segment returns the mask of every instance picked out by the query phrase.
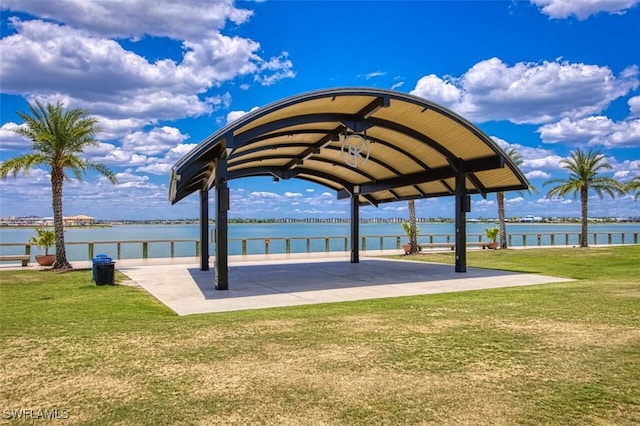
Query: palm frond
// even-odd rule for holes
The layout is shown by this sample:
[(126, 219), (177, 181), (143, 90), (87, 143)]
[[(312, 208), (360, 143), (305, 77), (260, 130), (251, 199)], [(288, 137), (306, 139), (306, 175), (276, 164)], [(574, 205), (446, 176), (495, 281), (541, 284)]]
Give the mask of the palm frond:
[(110, 182), (114, 184), (119, 183), (116, 176), (106, 165), (91, 160), (87, 160), (86, 163), (87, 169), (96, 171), (100, 174), (106, 177)]
[(0, 179), (5, 180), (8, 175), (10, 175), (15, 178), (20, 171), (28, 175), (33, 168), (42, 165), (47, 165), (47, 158), (37, 153), (29, 153), (23, 155), (17, 156), (7, 160), (0, 165)]

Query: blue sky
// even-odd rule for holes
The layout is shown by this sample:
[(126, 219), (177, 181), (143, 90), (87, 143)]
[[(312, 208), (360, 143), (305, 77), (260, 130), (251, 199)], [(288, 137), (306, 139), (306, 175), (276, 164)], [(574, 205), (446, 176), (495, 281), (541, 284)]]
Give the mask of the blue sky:
[[(566, 175), (559, 162), (576, 148), (601, 150), (613, 168), (608, 175), (625, 182), (640, 174), (640, 0), (420, 1), (192, 1), (179, 2), (136, 0), (123, 1), (73, 0), (42, 1), (0, 0), (2, 12), (0, 48), (0, 161), (27, 151), (31, 144), (11, 131), (22, 123), (14, 111), (26, 111), (28, 100), (63, 101), (67, 107), (84, 108), (97, 117), (103, 129), (99, 146), (86, 150), (86, 157), (105, 163), (118, 174), (117, 186), (91, 173), (82, 181), (64, 183), (64, 215), (86, 214), (102, 219), (194, 218), (199, 214), (197, 193), (171, 207), (167, 189), (171, 166), (209, 134), (248, 111), (286, 97), (313, 90), (345, 86), (374, 87), (414, 94), (444, 106), (466, 117), (505, 148), (515, 147), (524, 158), (523, 171), (540, 192), (531, 194), (507, 193), (507, 216), (580, 216), (579, 200), (546, 198), (545, 180)], [(304, 181), (252, 178), (231, 181), (231, 217), (349, 217), (349, 201), (338, 201), (334, 192)], [(0, 216), (52, 216), (49, 175), (45, 169), (0, 182)], [(640, 204), (629, 195), (613, 200), (594, 196), (589, 200), (590, 216), (628, 217), (640, 215)], [(453, 217), (453, 198), (418, 200), (417, 211), (419, 217)], [(361, 217), (407, 217), (406, 201), (361, 209)], [(497, 217), (495, 193), (486, 198), (473, 196), (471, 217)]]

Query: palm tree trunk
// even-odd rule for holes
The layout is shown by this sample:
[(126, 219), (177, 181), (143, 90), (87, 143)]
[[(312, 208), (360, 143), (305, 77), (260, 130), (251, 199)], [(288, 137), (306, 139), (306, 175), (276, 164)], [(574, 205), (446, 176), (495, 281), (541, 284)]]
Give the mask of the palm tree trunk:
[(588, 247), (588, 205), (588, 187), (585, 185), (583, 185), (580, 190), (581, 196), (582, 217), (581, 218), (581, 226), (580, 247)]
[(497, 196), (498, 211), (499, 219), (500, 241), (500, 249), (507, 249), (506, 225), (505, 210), (504, 204), (505, 198), (504, 192), (497, 192), (496, 196)]
[(418, 254), (419, 248), (417, 242), (417, 229), (415, 207), (415, 200), (409, 200), (409, 206), (408, 204), (409, 213), (410, 235), (410, 254)]
[(51, 175), (53, 204), (54, 224), (56, 255), (56, 260), (52, 268), (55, 269), (70, 269), (72, 268), (71, 264), (67, 261), (64, 238), (63, 214), (62, 209), (62, 189), (64, 177), (63, 170), (54, 168)]

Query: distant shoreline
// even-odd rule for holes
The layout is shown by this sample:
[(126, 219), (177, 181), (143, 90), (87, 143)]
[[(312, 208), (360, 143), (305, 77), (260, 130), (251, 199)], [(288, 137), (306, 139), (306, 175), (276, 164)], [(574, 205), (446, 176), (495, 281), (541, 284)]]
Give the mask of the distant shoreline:
[[(123, 226), (156, 226), (160, 225), (169, 226), (179, 226), (190, 225), (199, 226), (199, 221), (195, 220), (188, 220), (184, 221), (116, 221), (105, 223), (99, 223), (92, 225), (65, 225), (63, 229), (92, 229), (107, 228)], [(239, 225), (289, 225), (294, 224), (317, 225), (348, 225), (350, 221), (331, 221), (327, 222), (321, 221), (307, 221), (302, 220), (285, 222), (275, 221), (230, 221), (228, 226)], [(580, 225), (580, 220), (569, 220), (558, 222), (529, 222), (507, 221), (504, 223), (511, 226), (547, 226)], [(53, 228), (52, 225), (20, 224), (21, 225), (9, 224), (0, 224), (0, 229), (20, 229)], [(640, 217), (636, 220), (618, 221), (608, 220), (610, 221), (589, 221), (589, 225), (626, 225), (636, 223), (640, 223)], [(360, 225), (385, 225), (400, 224), (406, 221), (397, 221), (391, 220), (387, 221), (381, 220), (371, 221), (366, 220), (360, 221)], [(422, 221), (418, 220), (417, 223), (424, 226), (448, 224), (453, 224), (454, 220), (448, 221)], [(480, 221), (476, 220), (466, 221), (467, 225), (474, 224), (498, 225), (498, 221), (490, 220)], [(209, 226), (215, 226), (215, 221), (210, 221)]]

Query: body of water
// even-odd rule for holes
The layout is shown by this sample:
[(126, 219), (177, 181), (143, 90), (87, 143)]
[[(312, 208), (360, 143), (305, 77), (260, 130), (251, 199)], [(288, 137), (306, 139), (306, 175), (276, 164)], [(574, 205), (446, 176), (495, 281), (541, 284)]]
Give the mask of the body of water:
[[(118, 257), (116, 242), (120, 242), (120, 258), (142, 258), (142, 241), (148, 241), (148, 257), (167, 257), (171, 255), (169, 242), (152, 242), (156, 240), (193, 240), (188, 242), (175, 242), (174, 247), (174, 256), (195, 256), (195, 240), (199, 240), (199, 225), (125, 225), (103, 228), (68, 228), (64, 234), (69, 260), (89, 260), (87, 242), (94, 242), (94, 254), (104, 253), (114, 258)], [(263, 254), (266, 249), (265, 239), (269, 240), (268, 253), (286, 253), (288, 239), (291, 252), (324, 252), (328, 245), (331, 252), (351, 249), (348, 240), (350, 232), (349, 224), (313, 224), (294, 223), (290, 224), (229, 224), (229, 255), (242, 254), (244, 238), (247, 254)], [(551, 245), (553, 236), (555, 245), (565, 245), (568, 234), (569, 245), (578, 245), (579, 224), (532, 224), (508, 223), (507, 234), (511, 235), (511, 246), (536, 246), (540, 239), (541, 245)], [(360, 236), (365, 239), (366, 248), (372, 250), (397, 248), (397, 237), (404, 243), (408, 241), (400, 224), (361, 224)], [(589, 244), (608, 244), (633, 243), (635, 234), (640, 233), (640, 224), (636, 223), (618, 224), (589, 224)], [(33, 228), (2, 228), (0, 232), (0, 254), (24, 254), (24, 246), (6, 246), (6, 244), (26, 244), (35, 233)], [(455, 227), (452, 223), (418, 223), (420, 233), (419, 241), (423, 243), (433, 242), (440, 243), (454, 241)], [(467, 240), (471, 242), (486, 241), (485, 228), (497, 225), (482, 223), (468, 223), (467, 228)], [(41, 254), (42, 250), (34, 246), (31, 254)], [(210, 246), (210, 253), (214, 254), (214, 242)]]

